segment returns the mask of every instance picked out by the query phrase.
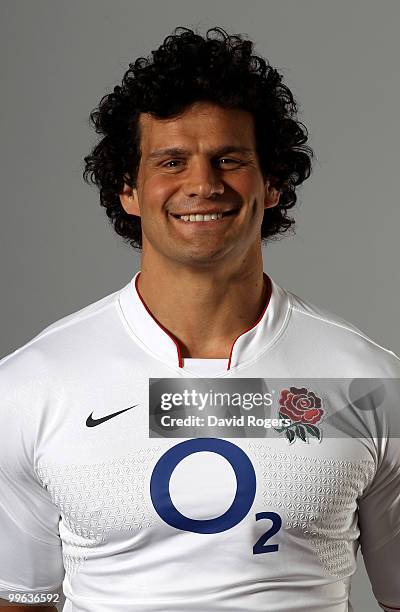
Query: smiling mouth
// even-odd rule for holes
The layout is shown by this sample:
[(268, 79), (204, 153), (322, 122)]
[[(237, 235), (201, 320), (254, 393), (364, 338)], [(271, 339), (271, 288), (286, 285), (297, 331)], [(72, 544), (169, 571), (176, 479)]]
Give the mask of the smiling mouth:
[(220, 213), (214, 213), (198, 214), (200, 213), (192, 214), (187, 214), (179, 215), (172, 213), (168, 213), (175, 218), (185, 222), (200, 222), (217, 221), (221, 219), (226, 217), (235, 215), (238, 211), (238, 209), (234, 209)]

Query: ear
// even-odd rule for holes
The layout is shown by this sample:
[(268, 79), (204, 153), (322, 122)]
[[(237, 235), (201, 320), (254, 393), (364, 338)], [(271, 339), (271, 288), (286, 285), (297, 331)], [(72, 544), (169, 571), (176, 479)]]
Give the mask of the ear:
[(268, 179), (265, 183), (265, 188), (264, 207), (265, 209), (274, 207), (275, 206), (279, 203), (280, 195), (280, 191), (273, 187), (271, 185), (269, 180)]
[(119, 195), (120, 201), (122, 206), (126, 213), (132, 215), (141, 216), (140, 211), (137, 192), (135, 188), (131, 187), (125, 183), (123, 190)]

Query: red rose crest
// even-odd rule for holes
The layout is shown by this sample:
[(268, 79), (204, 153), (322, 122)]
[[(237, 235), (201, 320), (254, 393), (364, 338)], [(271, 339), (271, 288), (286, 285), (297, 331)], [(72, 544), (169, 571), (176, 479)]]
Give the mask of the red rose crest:
[(282, 390), (279, 401), (280, 406), (279, 411), (279, 419), (290, 419), (290, 425), (274, 429), (280, 433), (284, 433), (291, 445), (298, 437), (304, 442), (308, 442), (308, 435), (316, 438), (321, 442), (322, 436), (321, 429), (315, 425), (322, 419), (324, 411), (321, 407), (322, 401), (314, 392), (304, 388), (290, 387), (292, 388)]

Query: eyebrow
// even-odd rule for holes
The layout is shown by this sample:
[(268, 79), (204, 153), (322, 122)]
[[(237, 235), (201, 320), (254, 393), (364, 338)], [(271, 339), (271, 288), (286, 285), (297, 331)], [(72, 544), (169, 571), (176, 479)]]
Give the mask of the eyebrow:
[[(208, 153), (213, 157), (219, 157), (226, 154), (231, 153), (239, 153), (249, 157), (250, 156), (254, 156), (255, 152), (251, 149), (246, 147), (231, 145), (227, 145), (222, 147), (212, 150)], [(175, 147), (171, 148), (166, 148), (155, 150), (149, 154), (148, 158), (149, 160), (158, 159), (167, 156), (190, 156), (191, 152), (190, 150), (180, 147)]]

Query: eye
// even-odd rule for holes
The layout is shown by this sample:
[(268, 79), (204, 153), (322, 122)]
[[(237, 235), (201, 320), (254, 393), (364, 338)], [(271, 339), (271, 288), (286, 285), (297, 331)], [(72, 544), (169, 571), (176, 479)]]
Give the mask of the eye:
[(167, 161), (163, 165), (162, 163), (163, 167), (171, 168), (175, 168), (179, 166), (178, 165), (182, 163), (182, 160), (175, 159)]
[[(221, 158), (217, 161), (219, 161), (219, 163), (226, 166), (227, 165), (238, 164), (243, 163), (239, 160), (238, 160), (231, 158)], [(223, 162), (225, 163), (222, 163)]]

